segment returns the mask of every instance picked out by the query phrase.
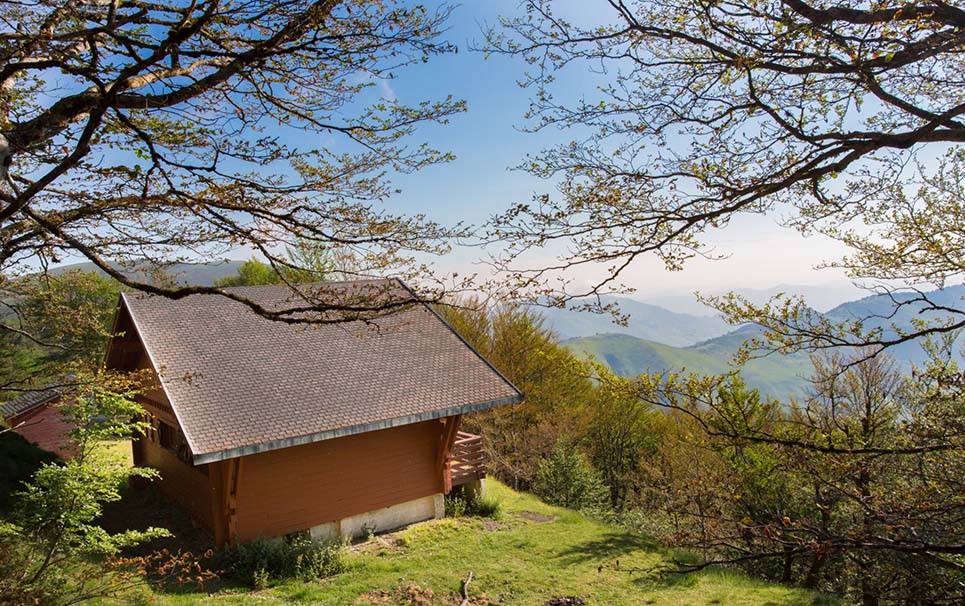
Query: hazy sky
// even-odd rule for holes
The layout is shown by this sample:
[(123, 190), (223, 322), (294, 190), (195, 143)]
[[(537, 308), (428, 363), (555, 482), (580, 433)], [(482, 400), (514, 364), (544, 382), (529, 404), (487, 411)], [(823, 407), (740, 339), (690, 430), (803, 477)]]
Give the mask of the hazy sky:
[[(516, 85), (525, 67), (522, 60), (498, 56), (486, 59), (482, 53), (470, 51), (470, 47), (481, 42), (483, 24), (495, 24), (500, 14), (512, 14), (518, 7), (515, 1), (469, 1), (455, 9), (447, 38), (459, 46), (459, 54), (435, 58), (423, 67), (398, 73), (397, 78), (380, 87), (382, 94), (397, 96), (400, 100), (414, 102), (428, 95), (450, 94), (468, 101), (468, 112), (453, 119), (449, 125), (425, 127), (420, 134), (434, 145), (455, 152), (457, 160), (395, 181), (404, 191), (387, 203), (389, 208), (411, 212), (423, 212), (441, 222), (465, 221), (478, 223), (515, 202), (529, 200), (534, 193), (553, 192), (552, 184), (511, 168), (526, 156), (553, 142), (566, 140), (567, 134), (555, 131), (532, 134), (521, 132), (530, 92)], [(806, 238), (779, 225), (776, 217), (742, 217), (709, 239), (720, 254), (730, 255), (725, 261), (694, 260), (683, 272), (668, 273), (656, 259), (638, 263), (624, 280), (638, 289), (638, 298), (743, 287), (761, 288), (782, 284), (846, 284), (843, 274), (830, 270), (816, 271), (813, 267), (823, 260), (840, 257), (843, 250), (830, 240), (817, 236)], [(458, 252), (440, 262), (440, 266), (465, 271), (480, 254), (477, 248)], [(564, 93), (593, 95), (587, 81), (571, 76), (560, 81)], [(581, 11), (600, 10), (602, 16), (607, 7), (598, 2), (581, 2)]]

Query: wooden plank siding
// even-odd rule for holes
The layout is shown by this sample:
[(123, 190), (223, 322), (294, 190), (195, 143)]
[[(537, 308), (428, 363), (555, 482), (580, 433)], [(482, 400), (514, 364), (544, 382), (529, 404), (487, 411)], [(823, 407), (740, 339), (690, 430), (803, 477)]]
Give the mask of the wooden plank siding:
[(213, 489), (208, 474), (203, 472), (201, 468), (191, 466), (179, 459), (176, 453), (162, 447), (155, 441), (146, 437), (135, 441), (133, 448), (134, 465), (158, 469), (161, 477), (151, 482), (170, 500), (179, 506), (204, 528), (212, 532), (214, 527), (214, 513), (212, 509)]
[(237, 539), (245, 541), (264, 536), (277, 536), (443, 492), (443, 475), (437, 466), (440, 444), (447, 428), (445, 424), (434, 420), (246, 456), (237, 494)]

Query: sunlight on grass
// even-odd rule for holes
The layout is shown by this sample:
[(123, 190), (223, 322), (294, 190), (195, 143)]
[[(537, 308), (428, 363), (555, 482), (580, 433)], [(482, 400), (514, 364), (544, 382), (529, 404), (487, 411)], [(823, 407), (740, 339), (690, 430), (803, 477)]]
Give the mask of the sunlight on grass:
[[(541, 606), (553, 597), (580, 596), (588, 603), (634, 606), (640, 604), (698, 606), (718, 604), (748, 606), (828, 604), (827, 597), (801, 590), (756, 581), (719, 570), (696, 575), (663, 577), (638, 571), (650, 569), (664, 561), (663, 553), (650, 540), (589, 520), (576, 513), (544, 504), (530, 495), (517, 493), (489, 479), (489, 494), (501, 500), (504, 516), (499, 520), (469, 518), (429, 521), (356, 547), (349, 557), (349, 572), (316, 582), (286, 582), (261, 592), (248, 593), (237, 590), (212, 594), (156, 595), (158, 605), (183, 606), (190, 604), (279, 606), (283, 604), (401, 606), (416, 603), (429, 606), (458, 603), (457, 593), (468, 571), (473, 571), (472, 603)], [(413, 601), (411, 593), (417, 592), (421, 601)]]
[(117, 440), (108, 440), (100, 442), (94, 454), (100, 461), (113, 465), (133, 466), (132, 444), (130, 440), (124, 439)]

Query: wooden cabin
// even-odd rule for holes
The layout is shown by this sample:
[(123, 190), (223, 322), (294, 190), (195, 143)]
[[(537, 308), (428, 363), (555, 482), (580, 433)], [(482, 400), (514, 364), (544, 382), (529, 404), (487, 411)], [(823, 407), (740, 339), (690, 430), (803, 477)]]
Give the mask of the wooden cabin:
[(134, 463), (160, 470), (159, 489), (213, 535), (217, 545), (308, 530), (314, 538), (329, 539), (394, 528), (443, 515), (443, 495), (456, 484), (483, 477), (478, 438), (458, 432), (462, 414), (521, 401), (521, 393), (398, 280), (325, 283), (295, 290), (283, 285), (227, 289), (269, 310), (297, 306), (306, 288), (315, 289), (311, 297), (342, 298), (370, 288), (411, 302), (390, 314), (319, 325), (268, 320), (243, 304), (220, 295), (193, 295), (177, 300), (141, 294), (122, 294), (106, 359), (110, 368), (131, 371), (147, 369), (156, 377), (155, 387), (139, 397), (150, 417), (152, 430), (133, 444)]

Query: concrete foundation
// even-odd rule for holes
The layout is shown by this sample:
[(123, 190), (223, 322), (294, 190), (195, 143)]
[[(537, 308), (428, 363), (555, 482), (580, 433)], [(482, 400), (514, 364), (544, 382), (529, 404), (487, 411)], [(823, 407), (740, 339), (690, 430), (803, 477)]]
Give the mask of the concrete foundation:
[(390, 531), (421, 521), (443, 518), (445, 514), (444, 496), (440, 493), (373, 511), (359, 514), (340, 520), (316, 526), (310, 529), (311, 539), (325, 541), (346, 540), (366, 535), (370, 532), (375, 533)]

